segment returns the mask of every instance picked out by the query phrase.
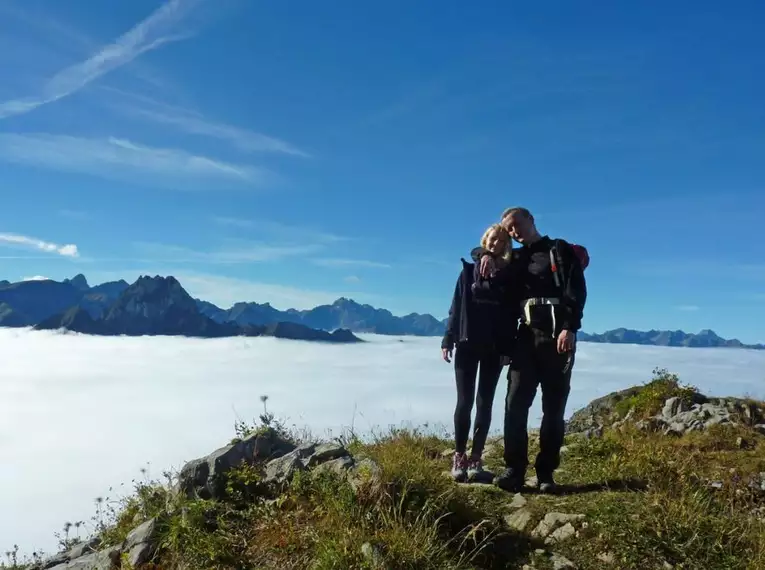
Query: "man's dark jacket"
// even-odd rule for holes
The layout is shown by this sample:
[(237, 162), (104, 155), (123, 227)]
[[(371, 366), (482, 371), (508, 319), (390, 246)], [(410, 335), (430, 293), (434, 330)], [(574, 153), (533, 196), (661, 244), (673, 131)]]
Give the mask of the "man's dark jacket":
[(462, 259), (463, 267), (456, 283), (445, 332), (442, 342), (442, 348), (452, 349), (455, 344), (466, 343), (479, 349), (491, 350), (507, 356), (511, 355), (516, 335), (519, 312), (519, 299), (513, 294), (509, 281), (506, 285), (495, 279), (484, 279), (479, 275), (478, 266)]
[[(496, 280), (514, 292), (513, 296), (517, 298), (518, 309), (522, 300), (534, 297), (557, 297), (561, 299), (560, 316), (560, 328), (574, 332), (580, 329), (587, 296), (586, 282), (581, 264), (570, 244), (559, 238), (554, 240), (544, 236), (535, 244), (514, 249), (510, 263), (498, 273)], [(548, 255), (554, 245), (558, 253), (558, 268), (561, 279), (561, 287), (553, 291), (540, 291), (535, 289), (529, 276), (530, 250), (543, 251)], [(471, 257), (480, 267), (480, 258), (487, 252), (482, 247), (472, 249)]]

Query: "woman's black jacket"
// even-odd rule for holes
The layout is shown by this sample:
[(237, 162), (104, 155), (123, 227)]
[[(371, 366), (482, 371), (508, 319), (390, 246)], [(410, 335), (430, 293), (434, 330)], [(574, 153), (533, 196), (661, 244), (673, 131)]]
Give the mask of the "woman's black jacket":
[(479, 349), (492, 350), (504, 355), (510, 356), (515, 342), (519, 313), (517, 296), (512, 287), (512, 281), (485, 279), (480, 276), (477, 265), (462, 259), (463, 268), (457, 280), (447, 322), (446, 329), (442, 342), (442, 348), (452, 349), (455, 344), (466, 343)]

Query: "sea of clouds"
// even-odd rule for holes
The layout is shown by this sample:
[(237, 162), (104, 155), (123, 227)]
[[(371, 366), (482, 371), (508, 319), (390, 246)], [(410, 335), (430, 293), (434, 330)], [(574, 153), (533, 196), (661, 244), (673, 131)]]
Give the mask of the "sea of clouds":
[[(349, 427), (365, 435), (395, 425), (429, 426), (433, 430), (450, 433), (455, 396), (452, 366), (440, 360), (440, 339), (359, 335), (369, 342), (356, 345), (332, 345), (267, 338), (193, 339), (163, 337), (115, 338), (0, 328), (0, 459), (0, 554), (17, 543), (26, 554), (35, 549), (56, 550), (55, 535), (66, 521), (91, 521), (96, 496), (115, 498), (128, 494), (134, 481), (145, 477), (160, 478), (164, 470), (180, 468), (185, 461), (208, 454), (231, 439), (235, 421), (255, 419), (263, 409), (260, 396), (267, 394), (269, 411), (320, 436), (337, 435)], [(730, 349), (693, 349), (580, 343), (567, 415), (598, 396), (649, 380), (654, 367), (665, 367), (710, 395), (733, 395), (765, 398), (765, 351)], [(505, 384), (504, 374), (495, 401), (492, 432), (500, 431)], [(542, 405), (538, 396), (530, 414), (530, 425), (539, 425)]]

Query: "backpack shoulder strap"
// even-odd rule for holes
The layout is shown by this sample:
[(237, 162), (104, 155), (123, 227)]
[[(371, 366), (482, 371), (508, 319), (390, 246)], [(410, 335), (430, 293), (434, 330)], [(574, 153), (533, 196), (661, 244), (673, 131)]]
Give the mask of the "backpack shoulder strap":
[(551, 267), (556, 285), (559, 289), (564, 290), (566, 282), (565, 266), (562, 252), (571, 246), (564, 240), (559, 238), (554, 240), (550, 252)]

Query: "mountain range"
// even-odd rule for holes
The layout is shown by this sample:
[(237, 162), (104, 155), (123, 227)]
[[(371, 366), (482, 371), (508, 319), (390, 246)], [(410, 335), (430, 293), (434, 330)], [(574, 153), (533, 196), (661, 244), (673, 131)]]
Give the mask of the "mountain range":
[(132, 285), (124, 281), (109, 282), (91, 288), (83, 275), (61, 282), (46, 280), (25, 281), (16, 283), (0, 282), (0, 326), (26, 327), (31, 326), (38, 330), (64, 329), (85, 334), (138, 336), (149, 335), (171, 335), (210, 338), (237, 336), (272, 336), (281, 338), (342, 343), (362, 342), (350, 330), (338, 328), (332, 332), (291, 322), (251, 323), (242, 324), (232, 321), (216, 321), (201, 312), (199, 303), (188, 294), (174, 277), (142, 276)]
[(619, 328), (600, 334), (578, 333), (578, 340), (585, 342), (647, 345), (677, 347), (689, 347), (693, 348), (706, 347), (719, 347), (742, 348), (765, 350), (765, 344), (745, 344), (737, 339), (724, 339), (711, 330), (705, 329), (696, 334), (688, 333), (680, 330), (670, 331), (655, 330), (645, 331), (639, 331), (623, 328)]
[[(283, 311), (275, 308), (268, 303), (238, 302), (226, 310), (204, 300), (192, 298), (174, 277), (141, 277), (132, 285), (123, 280), (104, 283), (91, 287), (84, 276), (80, 274), (64, 281), (40, 280), (16, 282), (0, 281), (0, 326), (50, 328), (61, 328), (94, 334), (171, 334), (208, 337), (242, 335), (258, 336), (265, 335), (339, 342), (359, 341), (352, 332), (391, 335), (439, 336), (444, 333), (446, 319), (440, 321), (431, 315), (414, 313), (399, 317), (384, 309), (380, 309), (345, 298), (339, 298), (334, 303), (305, 310), (288, 309)], [(711, 330), (703, 330), (696, 334), (679, 331), (642, 331), (620, 328), (599, 334), (579, 333), (579, 340), (585, 342), (649, 345), (679, 347), (725, 347), (765, 349), (763, 344), (745, 344), (736, 339), (723, 339)]]

